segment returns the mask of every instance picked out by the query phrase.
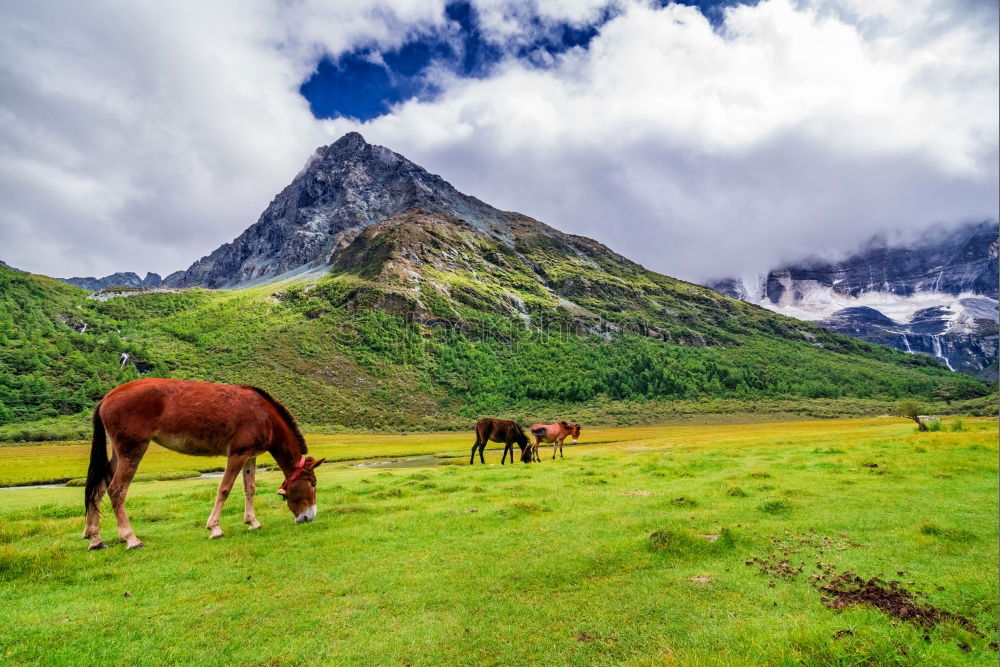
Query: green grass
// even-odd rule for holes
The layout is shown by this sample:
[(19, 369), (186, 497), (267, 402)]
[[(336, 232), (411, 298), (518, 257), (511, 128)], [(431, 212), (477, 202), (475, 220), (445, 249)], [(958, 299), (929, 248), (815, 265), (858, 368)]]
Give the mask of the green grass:
[[(60, 664), (126, 663), (265, 664), (972, 664), (995, 665), (997, 602), (997, 421), (965, 417), (963, 431), (916, 432), (912, 424), (886, 419), (585, 430), (581, 445), (566, 448), (566, 458), (529, 466), (448, 466), (401, 470), (366, 469), (333, 463), (319, 469), (319, 519), (297, 526), (274, 494), (280, 475), (260, 473), (257, 509), (264, 528), (252, 534), (242, 529), (242, 493), (234, 492), (222, 517), (225, 539), (209, 542), (204, 526), (217, 487), (214, 480), (153, 481), (133, 485), (129, 503), (134, 526), (147, 548), (127, 554), (119, 544), (104, 552), (86, 552), (80, 489), (4, 489), (0, 506), (0, 602), (4, 610), (0, 662)], [(973, 620), (983, 637), (948, 622), (928, 629), (892, 619), (871, 607), (828, 608), (808, 580), (818, 559), (866, 577), (880, 576), (925, 593), (925, 601)], [(313, 451), (336, 458), (427, 453), (468, 456), (470, 434), (307, 436)], [(72, 453), (74, 445), (0, 447), (0, 477), (24, 479), (55, 450)], [(804, 574), (786, 580), (744, 563), (776, 552), (791, 544), (790, 562), (804, 565)], [(190, 470), (200, 460), (164, 452), (145, 461), (139, 471)], [(113, 521), (106, 510), (104, 537), (114, 536)], [(498, 462), (500, 451), (489, 450), (488, 462)]]

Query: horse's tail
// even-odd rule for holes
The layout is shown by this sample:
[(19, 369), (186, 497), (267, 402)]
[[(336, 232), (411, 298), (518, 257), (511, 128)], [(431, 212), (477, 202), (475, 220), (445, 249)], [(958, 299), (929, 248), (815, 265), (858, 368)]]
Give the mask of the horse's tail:
[(547, 435), (548, 429), (544, 427), (535, 428), (531, 429), (531, 434), (540, 437)]
[(99, 511), (97, 500), (100, 495), (102, 485), (107, 484), (110, 470), (107, 448), (107, 443), (105, 427), (99, 413), (101, 405), (100, 401), (94, 409), (92, 421), (93, 427), (92, 447), (85, 489), (85, 506), (88, 511), (92, 508)]

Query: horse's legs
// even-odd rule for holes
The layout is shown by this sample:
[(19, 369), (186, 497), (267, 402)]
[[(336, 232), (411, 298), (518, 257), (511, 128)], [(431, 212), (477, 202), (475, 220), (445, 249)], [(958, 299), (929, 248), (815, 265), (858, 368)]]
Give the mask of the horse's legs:
[[(132, 444), (127, 455), (123, 454), (119, 456), (112, 479), (107, 491), (110, 498), (117, 522), (120, 540), (126, 543), (126, 549), (135, 549), (143, 546), (142, 542), (137, 538), (132, 529), (125, 507), (126, 496), (139, 464), (149, 445), (149, 440)], [(115, 449), (121, 452), (124, 448), (114, 442)]]
[(501, 462), (502, 465), (504, 465), (509, 451), (510, 453), (511, 460), (513, 464), (513, 457), (512, 442), (507, 441), (505, 445)]
[(480, 446), (480, 440), (477, 434), (477, 438), (474, 444), (473, 443), (470, 459), (470, 465), (474, 465), (474, 460), (477, 448)]
[(565, 437), (563, 437), (558, 441), (560, 458), (564, 458), (563, 450)]
[(112, 454), (109, 463), (106, 475), (98, 487), (93, 506), (88, 507), (85, 530), (83, 535), (84, 539), (90, 540), (89, 550), (105, 549), (107, 546), (100, 537), (100, 512), (99, 507), (102, 499), (107, 490), (116, 469), (117, 457), (112, 448)]
[(244, 523), (248, 524), (248, 530), (255, 530), (261, 527), (255, 516), (254, 503), (254, 497), (256, 488), (255, 481), (256, 457), (250, 457), (247, 461), (243, 468), (243, 478), (245, 493), (245, 502)]
[(211, 531), (210, 538), (215, 539), (223, 536), (223, 532), (219, 525), (219, 521), (223, 506), (235, 482), (237, 476), (243, 468), (249, 458), (248, 454), (231, 455), (230, 454), (219, 488), (215, 504), (206, 524), (206, 528)]
[(479, 456), (481, 464), (485, 464), (484, 456), (484, 452), (488, 439), (485, 438), (481, 440), (479, 447)]

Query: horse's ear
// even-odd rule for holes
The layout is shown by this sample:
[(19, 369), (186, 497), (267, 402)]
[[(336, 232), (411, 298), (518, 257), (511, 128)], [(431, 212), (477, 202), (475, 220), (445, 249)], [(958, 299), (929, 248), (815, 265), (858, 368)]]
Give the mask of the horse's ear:
[(315, 468), (319, 467), (324, 461), (325, 463), (326, 458), (322, 458), (312, 463), (309, 469), (311, 470), (315, 470)]

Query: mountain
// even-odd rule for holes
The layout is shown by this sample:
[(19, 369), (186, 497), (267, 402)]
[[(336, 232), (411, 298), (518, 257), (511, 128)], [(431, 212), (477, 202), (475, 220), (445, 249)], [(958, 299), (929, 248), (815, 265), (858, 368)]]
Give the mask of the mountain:
[(89, 290), (96, 291), (110, 287), (159, 287), (162, 283), (161, 275), (147, 271), (146, 278), (141, 278), (133, 272), (119, 272), (101, 278), (87, 277), (57, 278), (62, 282)]
[(473, 197), (461, 193), (439, 176), (434, 175), (385, 147), (368, 144), (358, 132), (350, 132), (329, 146), (319, 148), (296, 178), (273, 199), (257, 221), (237, 238), (197, 261), (186, 270), (170, 274), (163, 282), (169, 286), (227, 287), (329, 265), (333, 254), (345, 246), (364, 228), (410, 208), (421, 207), (454, 217), (496, 238), (510, 242), (510, 231), (504, 220), (505, 214)]
[(458, 190), (399, 155), (351, 133), (321, 150), (246, 232), (181, 273), (168, 276), (169, 289), (121, 290), (95, 300), (87, 290), (0, 268), (0, 422), (20, 423), (38, 417), (78, 414), (116, 383), (143, 374), (265, 386), (307, 424), (383, 429), (465, 427), (479, 415), (509, 416), (527, 421), (574, 416), (592, 423), (660, 422), (669, 414), (734, 410), (822, 416), (886, 413), (897, 398), (972, 399), (990, 394), (988, 384), (951, 373), (931, 358), (907, 355), (781, 315), (703, 287), (652, 272), (591, 239), (562, 232), (522, 214), (500, 211)]
[(806, 260), (745, 278), (728, 278), (707, 284), (723, 293), (790, 316), (815, 322), (832, 330), (908, 352), (934, 356), (950, 369), (991, 379), (997, 378), (998, 330), (998, 223), (984, 222), (929, 233), (906, 245), (892, 245), (883, 238), (873, 238), (859, 250), (841, 261)]

